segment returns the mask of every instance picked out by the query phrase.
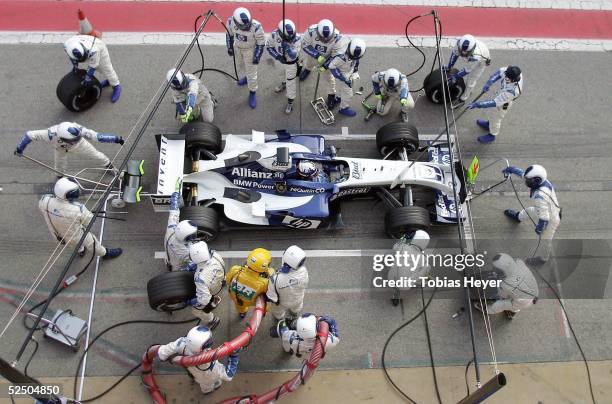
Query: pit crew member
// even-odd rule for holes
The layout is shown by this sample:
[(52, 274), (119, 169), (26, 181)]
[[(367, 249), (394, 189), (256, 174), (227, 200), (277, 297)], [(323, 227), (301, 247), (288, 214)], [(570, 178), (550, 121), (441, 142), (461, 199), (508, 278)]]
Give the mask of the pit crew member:
[[(222, 383), (231, 381), (237, 372), (239, 360), (240, 348), (229, 355), (227, 366), (217, 360), (198, 366), (188, 367), (187, 371), (192, 375), (194, 379), (200, 386), (202, 393), (207, 394), (211, 393), (220, 387)], [(213, 339), (211, 330), (206, 326), (201, 325), (191, 329), (186, 336), (179, 338), (173, 342), (160, 346), (158, 350), (158, 358), (162, 361), (166, 361), (177, 355), (186, 356), (196, 355), (211, 349), (213, 345)]]
[(123, 146), (124, 142), (122, 137), (114, 134), (104, 133), (100, 133), (73, 122), (61, 122), (61, 123), (42, 130), (33, 130), (26, 132), (19, 143), (16, 147), (14, 154), (19, 156), (22, 155), (29, 143), (33, 141), (45, 141), (53, 143), (54, 149), (54, 169), (63, 173), (67, 170), (68, 156), (76, 154), (80, 155), (89, 161), (93, 160), (98, 162), (100, 167), (114, 169), (110, 160), (104, 153), (97, 150), (88, 140), (95, 140), (101, 143), (117, 143)]
[(294, 244), (286, 249), (283, 255), (281, 268), (271, 276), (268, 285), (266, 296), (269, 302), (268, 309), (277, 320), (285, 318), (293, 319), (297, 317), (302, 310), (305, 291), (308, 285), (308, 272), (305, 265), (306, 253), (302, 249)]
[(180, 217), (180, 195), (177, 190), (171, 196), (168, 223), (164, 239), (165, 251), (165, 260), (168, 270), (172, 271), (185, 270), (190, 262), (189, 255), (189, 244), (195, 240), (197, 236), (197, 226), (192, 222), (188, 220), (179, 221)]
[(169, 83), (172, 90), (172, 99), (176, 106), (176, 111), (181, 122), (186, 123), (201, 117), (204, 122), (212, 123), (214, 116), (214, 105), (211, 94), (198, 77), (192, 74), (183, 72), (175, 69), (170, 69), (167, 73), (166, 78)]
[(512, 166), (505, 168), (502, 172), (507, 176), (513, 174), (518, 176), (524, 178), (526, 186), (530, 189), (530, 197), (534, 202), (536, 206), (530, 206), (520, 212), (512, 209), (505, 209), (504, 214), (515, 222), (520, 222), (531, 219), (536, 223), (535, 230), (536, 234), (540, 237), (540, 244), (538, 250), (540, 254), (526, 261), (531, 264), (544, 264), (548, 259), (552, 251), (552, 240), (561, 220), (561, 208), (559, 205), (553, 185), (547, 178), (547, 172), (543, 166), (535, 164), (528, 167), (523, 171), (522, 169)]
[[(64, 244), (71, 246), (76, 245), (83, 235), (86, 227), (94, 217), (84, 204), (78, 202), (79, 193), (79, 187), (74, 181), (66, 177), (62, 177), (54, 184), (54, 195), (50, 194), (44, 195), (39, 202), (39, 208), (53, 237)], [(104, 247), (92, 233), (88, 232), (78, 253), (83, 256), (87, 250), (91, 251), (95, 256), (106, 258), (114, 258), (119, 256), (123, 253), (121, 248), (110, 248)]]
[(301, 44), (300, 36), (296, 34), (296, 27), (292, 20), (286, 19), (280, 21), (277, 28), (268, 39), (266, 48), (271, 57), (280, 63), (284, 70), (282, 83), (273, 90), (277, 93), (279, 93), (286, 89), (287, 103), (285, 110), (285, 114), (290, 114), (293, 109), (293, 104), (296, 97), (297, 81), (298, 70), (297, 65)]
[(328, 337), (324, 349), (325, 352), (334, 347), (340, 342), (339, 333), (336, 321), (332, 318), (327, 316), (315, 316), (314, 314), (306, 313), (297, 319), (288, 323), (284, 320), (279, 321), (278, 325), (271, 330), (271, 336), (276, 338), (280, 336), (283, 349), (286, 352), (299, 357), (312, 351), (316, 342), (319, 322), (326, 322), (329, 328)]
[(496, 81), (500, 81), (500, 87), (493, 99), (485, 101), (474, 102), (468, 105), (467, 109), (484, 108), (489, 108), (490, 120), (478, 119), (476, 124), (490, 133), (478, 137), (478, 141), (482, 143), (489, 143), (495, 141), (496, 137), (499, 133), (502, 121), (516, 100), (523, 93), (523, 77), (519, 66), (510, 66), (501, 68), (489, 78), (482, 90), (485, 94)]
[[(502, 253), (495, 256), (492, 262), (493, 266), (502, 272), (500, 275), (501, 281), (498, 291), (498, 297), (494, 303), (487, 305), (486, 310), (489, 314), (496, 314), (504, 312), (510, 319), (522, 309), (526, 309), (537, 301), (539, 291), (537, 282), (532, 272), (522, 260), (513, 258), (507, 254)], [(481, 311), (480, 303), (476, 302), (475, 307)]]
[(111, 97), (111, 103), (117, 102), (120, 97), (122, 89), (117, 75), (112, 65), (109, 53), (106, 44), (99, 38), (89, 35), (76, 35), (68, 39), (64, 44), (64, 48), (72, 63), (75, 70), (78, 68), (79, 63), (87, 63), (87, 69), (85, 77), (82, 84), (86, 86), (90, 86), (96, 70), (99, 70), (105, 78), (100, 84), (103, 88), (111, 84), (113, 91)]
[(226, 45), (229, 56), (236, 57), (239, 69), (244, 69), (246, 76), (239, 79), (238, 85), (243, 85), (248, 84), (249, 94), (249, 106), (256, 109), (256, 92), (258, 88), (258, 65), (262, 56), (265, 44), (265, 34), (262, 25), (256, 20), (252, 19), (250, 12), (245, 7), (239, 7), (233, 12), (233, 16), (228, 19), (227, 24), (228, 33), (226, 33)]
[(404, 122), (408, 122), (408, 111), (414, 108), (415, 103), (409, 91), (408, 82), (407, 77), (394, 68), (391, 68), (384, 71), (376, 72), (372, 75), (372, 82), (374, 95), (377, 100), (376, 113), (382, 116), (387, 115), (392, 107), (391, 98), (397, 98), (401, 104), (400, 115)]
[(356, 38), (351, 40), (343, 53), (332, 57), (326, 62), (325, 67), (329, 69), (333, 76), (341, 82), (339, 91), (340, 99), (340, 108), (338, 112), (343, 115), (350, 117), (356, 116), (356, 112), (350, 108), (350, 104), (353, 94), (352, 87), (353, 81), (359, 79), (358, 69), (360, 60), (366, 52), (366, 44), (362, 39)]
[(302, 37), (302, 43), (299, 61), (301, 68), (300, 77), (300, 81), (305, 80), (313, 69), (318, 69), (325, 78), (328, 84), (328, 90), (327, 105), (332, 110), (339, 101), (336, 96), (335, 78), (327, 69), (325, 65), (333, 55), (340, 54), (344, 52), (348, 39), (343, 38), (330, 19), (323, 19), (317, 24), (312, 25), (307, 29)]
[(219, 294), (223, 289), (225, 285), (225, 264), (222, 257), (215, 251), (210, 249), (207, 243), (203, 241), (199, 241), (189, 245), (189, 257), (191, 261), (188, 265), (188, 270), (194, 271), (194, 280), (196, 288), (196, 297), (190, 301), (193, 314), (207, 324), (210, 330), (214, 330), (220, 322), (219, 318), (211, 312), (217, 307), (221, 300)]
[(466, 88), (464, 92), (460, 97), (460, 101), (465, 102), (470, 96), (478, 80), (486, 68), (491, 62), (489, 50), (485, 44), (470, 34), (466, 34), (457, 40), (456, 46), (452, 50), (446, 70), (450, 70), (454, 66), (460, 57), (465, 63), (464, 67), (459, 70), (454, 74), (447, 77), (452, 84), (459, 78), (463, 77), (466, 82)]
[(244, 318), (250, 306), (254, 304), (256, 300), (260, 295), (265, 294), (268, 288), (269, 279), (274, 273), (274, 269), (270, 267), (272, 259), (271, 253), (267, 250), (262, 248), (257, 248), (250, 252), (247, 257), (245, 265), (236, 265), (231, 268), (226, 277), (226, 282), (231, 300), (233, 301), (241, 319)]

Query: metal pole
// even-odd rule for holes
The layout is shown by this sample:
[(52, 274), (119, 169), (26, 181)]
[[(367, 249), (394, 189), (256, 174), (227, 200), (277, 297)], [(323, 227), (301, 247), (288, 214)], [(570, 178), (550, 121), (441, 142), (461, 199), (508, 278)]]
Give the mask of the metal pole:
[(461, 400), (458, 404), (475, 404), (483, 402), (486, 399), (506, 385), (507, 381), (505, 376), (503, 373), (499, 373), (489, 380), (484, 385)]
[[(449, 147), (449, 154), (452, 168), (455, 163), (453, 148), (450, 137), (450, 133), (449, 119), (447, 105), (447, 97), (448, 85), (441, 61), (439, 19), (437, 11), (433, 10), (434, 23), (436, 40), (436, 47), (438, 66), (440, 70), (444, 110), (445, 129), (447, 140)], [(478, 359), (476, 350), (476, 346), (474, 326), (473, 315), (469, 297), (469, 290), (464, 285), (464, 296), (466, 301), (473, 358), (477, 384), (480, 384), (480, 372)], [(456, 188), (456, 174), (454, 169), (451, 169), (451, 174), (453, 185), (453, 194), (455, 202), (458, 230), (460, 245), (460, 250), (463, 255), (464, 252), (464, 239), (462, 229), (462, 223), (459, 219), (460, 211), (459, 197)], [(466, 111), (464, 110), (455, 121)]]
[[(30, 329), (16, 356), (15, 364), (20, 360), (33, 334), (37, 328), (52, 299), (63, 283), (63, 280), (76, 257), (79, 250), (94, 224), (98, 215), (103, 209), (103, 205), (110, 194), (112, 185), (117, 181), (121, 172), (126, 166), (138, 143), (145, 132), (153, 117), (160, 105), (170, 86), (170, 82), (167, 82), (140, 130), (137, 135), (135, 140), (131, 145), (124, 159), (118, 168), (118, 172), (114, 177), (98, 203), (93, 213), (95, 215), (83, 231), (83, 234), (74, 249), (69, 259), (57, 280), (39, 314), (38, 318)], [(180, 59), (176, 67), (177, 71), (181, 68), (186, 59), (212, 14), (212, 10), (209, 10), (190, 44)]]

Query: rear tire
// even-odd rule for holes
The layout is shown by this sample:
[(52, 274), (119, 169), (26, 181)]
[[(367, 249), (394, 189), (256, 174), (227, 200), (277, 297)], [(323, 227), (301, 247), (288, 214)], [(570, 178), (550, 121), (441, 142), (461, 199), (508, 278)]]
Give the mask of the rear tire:
[(429, 212), (428, 210), (418, 206), (406, 206), (392, 209), (388, 211), (385, 216), (385, 227), (388, 234), (394, 238), (400, 238), (417, 230), (423, 230), (427, 231), (431, 226), (431, 222)]
[(73, 112), (82, 112), (92, 107), (99, 100), (102, 90), (100, 84), (97, 78), (93, 77), (91, 85), (86, 89), (80, 84), (84, 79), (86, 74), (85, 70), (79, 69), (76, 73), (72, 71), (65, 75), (58, 84), (56, 90), (56, 94), (61, 103), (69, 110)]
[(188, 306), (187, 301), (195, 297), (196, 291), (193, 273), (185, 271), (178, 271), (174, 272), (167, 272), (159, 275), (149, 280), (147, 284), (147, 292), (150, 307), (157, 311), (170, 312), (180, 310)]
[(214, 154), (218, 154), (222, 148), (222, 137), (220, 129), (216, 126), (210, 123), (204, 122), (194, 121), (184, 124), (179, 131), (179, 133), (185, 135), (185, 156), (191, 158), (193, 152), (195, 152), (199, 149), (204, 149)]
[(203, 241), (209, 242), (215, 239), (219, 232), (219, 216), (216, 210), (212, 208), (201, 206), (184, 206), (180, 212), (180, 220), (189, 220), (194, 222), (198, 228), (199, 236)]
[[(440, 73), (440, 69), (436, 69), (426, 76), (423, 85), (427, 98), (432, 102), (436, 104), (443, 104), (442, 81)], [(459, 78), (453, 85), (448, 86), (447, 100), (451, 101), (455, 101), (465, 92), (466, 86), (465, 82), (463, 78)], [(447, 74), (447, 77), (459, 72), (457, 69), (450, 69)]]
[(398, 148), (405, 147), (408, 155), (409, 155), (419, 149), (419, 144), (418, 129), (410, 123), (402, 122), (391, 122), (379, 128), (376, 134), (376, 144), (378, 149), (382, 156), (386, 156), (393, 148)]

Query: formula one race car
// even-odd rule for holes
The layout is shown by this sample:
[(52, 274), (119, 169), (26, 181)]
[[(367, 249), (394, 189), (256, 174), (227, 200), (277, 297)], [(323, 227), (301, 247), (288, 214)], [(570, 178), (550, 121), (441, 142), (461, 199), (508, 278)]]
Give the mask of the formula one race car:
[[(151, 197), (157, 211), (164, 210), (177, 181), (182, 179), (182, 193), (184, 205), (181, 209), (181, 219), (195, 221), (204, 240), (212, 240), (221, 229), (249, 226), (274, 226), (300, 229), (337, 228), (343, 226), (340, 214), (340, 200), (373, 195), (384, 201), (388, 207), (385, 219), (386, 231), (394, 238), (418, 229), (428, 229), (432, 220), (444, 223), (453, 223), (457, 221), (456, 197), (460, 200), (459, 219), (464, 218), (463, 205), (466, 194), (461, 164), (451, 167), (448, 144), (430, 144), (424, 146), (423, 161), (412, 161), (407, 158), (420, 148), (418, 131), (413, 125), (401, 122), (390, 123), (380, 128), (376, 135), (376, 145), (383, 158), (373, 159), (338, 157), (334, 146), (326, 146), (324, 137), (319, 135), (292, 135), (285, 131), (277, 131), (276, 137), (266, 139), (264, 133), (253, 131), (250, 139), (235, 135), (227, 135), (223, 149), (221, 131), (211, 123), (191, 122), (182, 127), (178, 135), (157, 135), (160, 148), (160, 156), (157, 194)], [(432, 191), (435, 210), (413, 205), (412, 190), (414, 186), (423, 187)], [(316, 178), (301, 178), (295, 169), (300, 160), (310, 160), (319, 169)]]

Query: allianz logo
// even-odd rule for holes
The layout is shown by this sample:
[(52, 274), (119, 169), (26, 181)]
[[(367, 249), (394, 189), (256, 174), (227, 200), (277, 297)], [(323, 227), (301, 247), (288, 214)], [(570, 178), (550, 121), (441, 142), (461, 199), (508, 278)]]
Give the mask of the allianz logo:
[(232, 176), (246, 177), (264, 179), (272, 179), (272, 172), (261, 172), (242, 167), (234, 167), (231, 172)]

